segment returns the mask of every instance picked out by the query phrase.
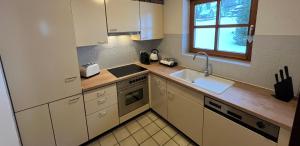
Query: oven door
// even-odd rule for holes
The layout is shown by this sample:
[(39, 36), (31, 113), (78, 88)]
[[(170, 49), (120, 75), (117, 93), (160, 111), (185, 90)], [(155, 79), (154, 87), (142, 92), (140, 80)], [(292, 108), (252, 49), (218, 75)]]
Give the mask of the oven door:
[(119, 112), (119, 116), (121, 117), (121, 116), (125, 115), (130, 112), (149, 103), (148, 90), (148, 85), (146, 84), (139, 84), (141, 85), (137, 85), (130, 87), (129, 87), (126, 89), (120, 90), (118, 93)]

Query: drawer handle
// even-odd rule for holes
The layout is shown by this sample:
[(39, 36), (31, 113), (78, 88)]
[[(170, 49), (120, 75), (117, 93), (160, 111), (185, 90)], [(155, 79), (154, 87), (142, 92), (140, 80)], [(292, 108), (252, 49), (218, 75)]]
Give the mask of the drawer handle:
[(78, 78), (76, 77), (69, 77), (71, 78), (67, 78), (65, 79), (65, 83), (69, 83), (74, 81)]
[(98, 114), (98, 118), (100, 118), (104, 117), (107, 113), (106, 111), (103, 111)]
[(77, 98), (69, 100), (69, 104), (73, 104), (79, 101), (80, 97)]
[(104, 91), (101, 93), (97, 93), (97, 97), (101, 97), (105, 95), (106, 92)]
[(100, 105), (106, 102), (106, 98), (104, 98), (102, 99), (97, 101), (97, 104)]

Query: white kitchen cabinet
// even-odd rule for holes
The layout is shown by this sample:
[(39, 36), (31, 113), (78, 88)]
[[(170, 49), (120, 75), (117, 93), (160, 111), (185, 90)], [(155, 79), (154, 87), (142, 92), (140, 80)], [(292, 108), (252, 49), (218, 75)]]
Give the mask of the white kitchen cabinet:
[(41, 106), (30, 109), (16, 113), (16, 117), (20, 134), (23, 146), (55, 146), (55, 141), (52, 128), (51, 122), (48, 105), (44, 105), (42, 106)]
[(84, 107), (83, 99), (82, 95), (79, 95), (71, 97), (65, 99), (54, 102), (49, 104), (53, 127), (54, 132), (57, 146), (72, 146), (79, 145), (87, 141), (88, 137), (86, 121)]
[(155, 75), (151, 74), (150, 78), (150, 82), (151, 86), (150, 85), (151, 93), (151, 108), (157, 113), (164, 118), (167, 119), (167, 107), (168, 103), (167, 94), (167, 83), (166, 79), (164, 79)]
[(105, 9), (105, 5), (104, 0), (72, 0), (71, 2), (72, 6), (72, 10), (74, 23), (77, 47), (86, 46), (96, 45), (104, 43), (107, 43), (107, 27)]
[(210, 110), (205, 108), (204, 113), (203, 144), (205, 146), (232, 146), (233, 144), (237, 146), (277, 146), (276, 142), (271, 141), (260, 135), (236, 123)]
[(1, 54), (14, 108), (16, 112), (51, 102), (63, 98), (81, 93), (81, 88), (79, 70), (75, 40), (70, 0), (28, 0), (24, 1), (16, 0), (1, 0), (0, 5), (0, 42)]
[(145, 40), (162, 39), (164, 35), (163, 28), (163, 5), (161, 4), (146, 2), (141, 1), (140, 4), (140, 16), (141, 30), (140, 34), (136, 35), (133, 35), (132, 38), (134, 40)]
[(204, 102), (204, 97), (203, 95), (190, 90), (182, 86), (176, 84), (172, 82), (168, 82), (167, 86), (168, 92), (167, 90), (168, 98), (168, 121), (188, 136), (197, 143), (197, 144), (202, 145), (203, 116)]
[(139, 3), (141, 3), (137, 0), (106, 0), (106, 8), (107, 16), (108, 32), (111, 33), (133, 32), (139, 32), (140, 30), (140, 19), (139, 14), (140, 16), (139, 7)]
[(87, 116), (87, 120), (89, 135), (89, 139), (91, 139), (99, 135), (116, 126), (119, 124), (118, 105), (119, 104), (115, 104), (111, 106), (95, 113), (91, 115)]

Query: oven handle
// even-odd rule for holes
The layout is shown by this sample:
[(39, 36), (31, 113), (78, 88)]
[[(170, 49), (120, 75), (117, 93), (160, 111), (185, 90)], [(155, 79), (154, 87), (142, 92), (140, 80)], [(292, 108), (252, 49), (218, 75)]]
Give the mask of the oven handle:
[(123, 88), (121, 91), (119, 88), (118, 93), (121, 95), (123, 95), (127, 93), (132, 92), (139, 89), (143, 89), (146, 88), (147, 90), (148, 86), (147, 84), (140, 84), (140, 85), (132, 87), (132, 85), (129, 89), (129, 87), (125, 89)]

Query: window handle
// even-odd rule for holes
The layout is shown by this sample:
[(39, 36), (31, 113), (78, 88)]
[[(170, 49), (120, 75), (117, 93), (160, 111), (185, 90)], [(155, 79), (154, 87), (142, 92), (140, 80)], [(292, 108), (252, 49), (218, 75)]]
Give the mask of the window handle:
[(254, 25), (251, 25), (249, 30), (248, 39), (247, 38), (248, 42), (248, 43), (252, 43), (253, 42), (254, 30)]

